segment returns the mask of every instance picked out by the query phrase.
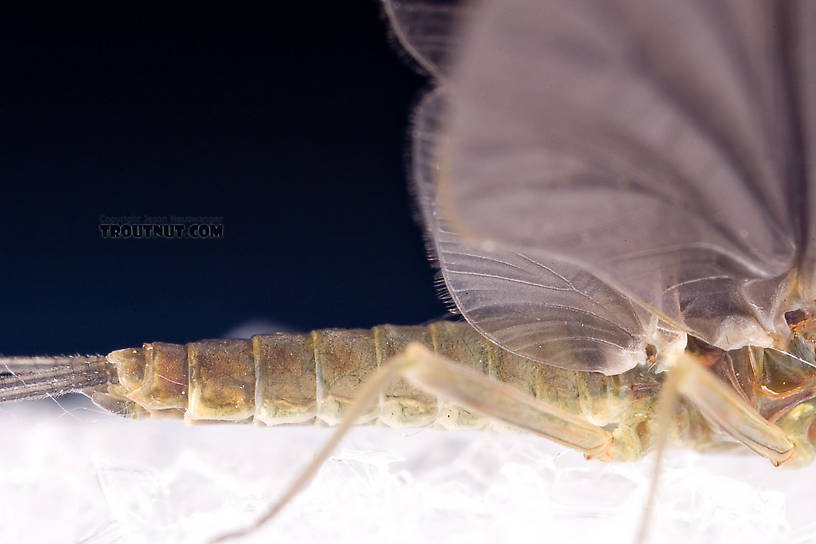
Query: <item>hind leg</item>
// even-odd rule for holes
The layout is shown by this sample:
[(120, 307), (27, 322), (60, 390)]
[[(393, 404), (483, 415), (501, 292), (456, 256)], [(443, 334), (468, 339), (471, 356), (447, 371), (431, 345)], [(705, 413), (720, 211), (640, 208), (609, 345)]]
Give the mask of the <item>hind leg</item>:
[(512, 387), (451, 361), (416, 342), (410, 344), (400, 353), (386, 361), (368, 380), (359, 391), (357, 396), (344, 412), (343, 418), (330, 438), (307, 467), (301, 472), (276, 504), (250, 526), (222, 536), (212, 542), (218, 542), (247, 535), (275, 516), (298, 492), (304, 488), (359, 416), (373, 403), (392, 381), (401, 376), (428, 392), (484, 415), (524, 429), (584, 453), (589, 458), (608, 458), (613, 442), (613, 435), (604, 429), (560, 409), (542, 402)]
[[(684, 353), (679, 355), (676, 363), (671, 370), (672, 376), (666, 384), (671, 388), (676, 387), (677, 392), (699, 409), (704, 416), (730, 435), (760, 455), (768, 459), (776, 466), (789, 462), (796, 456), (794, 443), (782, 428), (768, 421), (742, 399), (730, 388), (691, 356)], [(673, 393), (667, 390), (666, 394)]]
[(730, 388), (690, 355), (684, 352), (678, 355), (663, 386), (657, 405), (655, 418), (658, 430), (655, 446), (656, 452), (652, 479), (640, 526), (635, 540), (637, 544), (646, 543), (659, 478), (663, 454), (666, 446), (672, 413), (680, 395), (700, 410), (703, 416), (755, 452), (768, 459), (776, 466), (789, 462), (797, 456), (795, 444), (782, 428), (766, 420)]

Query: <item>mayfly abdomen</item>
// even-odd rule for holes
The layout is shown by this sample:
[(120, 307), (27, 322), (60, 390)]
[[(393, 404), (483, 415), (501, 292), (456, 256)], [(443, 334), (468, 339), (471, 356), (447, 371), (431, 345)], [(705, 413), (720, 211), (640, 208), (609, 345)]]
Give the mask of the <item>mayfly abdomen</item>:
[[(500, 349), (463, 322), (440, 321), (424, 326), (401, 326), (385, 325), (363, 330), (323, 329), (304, 334), (284, 333), (257, 335), (251, 339), (205, 340), (182, 345), (157, 342), (109, 353), (108, 360), (115, 367), (118, 383), (99, 388), (91, 394), (98, 404), (131, 415), (182, 416), (188, 421), (253, 421), (270, 425), (318, 422), (336, 425), (366, 379), (388, 358), (400, 352), (410, 342), (419, 342), (450, 359), (506, 383), (558, 407), (603, 425), (616, 422), (636, 404), (651, 406), (660, 387), (659, 377), (641, 369), (619, 376), (608, 377), (595, 373), (578, 372), (542, 365)], [(420, 390), (405, 379), (398, 379), (383, 392), (378, 403), (358, 418), (357, 423), (379, 422), (391, 426), (423, 426), (435, 423), (447, 429), (479, 429), (487, 425), (487, 419)]]

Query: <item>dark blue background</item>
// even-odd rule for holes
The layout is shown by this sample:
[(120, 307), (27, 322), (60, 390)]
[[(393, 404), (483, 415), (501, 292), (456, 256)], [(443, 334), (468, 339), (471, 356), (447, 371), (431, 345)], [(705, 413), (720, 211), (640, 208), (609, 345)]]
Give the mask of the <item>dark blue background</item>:
[[(296, 329), (420, 322), (444, 315), (445, 308), (437, 299), (419, 228), (414, 220), (405, 177), (410, 110), (430, 83), (395, 48), (378, 2), (371, 2), (306, 3), (237, 19), (162, 24), (69, 22), (4, 25), (0, 34), (0, 64), (3, 68), (0, 114), (0, 352), (7, 354), (101, 352), (154, 340), (182, 342), (219, 335), (245, 320), (265, 318)], [(220, 241), (102, 240), (98, 231), (99, 215), (207, 215), (224, 217), (225, 238)]]

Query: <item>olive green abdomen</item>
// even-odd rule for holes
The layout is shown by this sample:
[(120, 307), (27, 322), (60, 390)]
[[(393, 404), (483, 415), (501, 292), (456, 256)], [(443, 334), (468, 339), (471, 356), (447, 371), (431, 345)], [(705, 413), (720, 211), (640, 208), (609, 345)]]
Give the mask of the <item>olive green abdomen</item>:
[[(181, 345), (156, 342), (136, 348), (115, 351), (107, 356), (118, 376), (118, 383), (95, 390), (92, 396), (99, 405), (134, 415), (183, 417), (188, 422), (211, 421), (255, 422), (269, 425), (319, 423), (337, 425), (364, 382), (381, 365), (411, 342), (418, 342), (456, 362), (508, 384), (555, 407), (580, 416), (597, 425), (614, 427), (622, 458), (638, 458), (648, 451), (655, 403), (662, 380), (644, 365), (618, 376), (566, 370), (538, 363), (506, 352), (480, 335), (465, 322), (439, 321), (426, 326), (378, 326), (371, 329), (323, 329), (304, 334), (280, 333), (255, 336), (251, 339), (205, 340)], [(400, 377), (381, 393), (379, 401), (358, 418), (357, 423), (380, 423), (390, 426), (425, 426), (435, 424), (447, 429), (477, 429), (504, 426), (421, 390)], [(682, 442), (702, 443), (711, 439), (709, 428), (694, 410), (682, 409), (678, 414), (675, 436)]]
[[(255, 336), (251, 339), (205, 340), (183, 345), (155, 342), (136, 348), (115, 351), (107, 357), (117, 371), (119, 383), (96, 393), (129, 402), (132, 414), (181, 415), (188, 421), (245, 421), (250, 419), (270, 425), (319, 421), (332, 425), (337, 423), (362, 384), (376, 369), (410, 342), (418, 342), (449, 358), (572, 412), (584, 415), (593, 420), (615, 420), (627, 395), (620, 378), (564, 370), (530, 361), (502, 350), (478, 334), (467, 323), (441, 321), (425, 326), (380, 326), (364, 330), (323, 329), (304, 334), (282, 333)], [(359, 423), (377, 421), (392, 426), (419, 426), (437, 423), (447, 428), (481, 428), (485, 419), (421, 391), (403, 379), (398, 379), (383, 392), (379, 402), (360, 418)]]

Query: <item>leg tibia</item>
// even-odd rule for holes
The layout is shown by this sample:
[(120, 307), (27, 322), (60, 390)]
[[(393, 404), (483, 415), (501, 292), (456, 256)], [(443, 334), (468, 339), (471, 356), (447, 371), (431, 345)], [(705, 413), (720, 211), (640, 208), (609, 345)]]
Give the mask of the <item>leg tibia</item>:
[(670, 371), (675, 374), (678, 391), (700, 410), (706, 418), (715, 423), (725, 431), (757, 453), (767, 458), (776, 466), (791, 459), (794, 453), (794, 445), (781, 428), (769, 422), (713, 374), (687, 354), (683, 353), (678, 356), (677, 364)]
[(612, 442), (611, 433), (572, 414), (541, 402), (508, 385), (491, 379), (466, 367), (453, 363), (418, 344), (410, 344), (406, 349), (403, 356), (406, 362), (404, 373), (407, 378), (420, 387), (466, 408), (546, 437), (564, 445), (584, 452), (589, 456), (605, 456)]
[(814, 448), (814, 442), (816, 442), (816, 427), (814, 423), (816, 419), (816, 407), (810, 402), (806, 402), (795, 407), (778, 420), (778, 424), (796, 446), (796, 454), (790, 464), (794, 466), (802, 466), (811, 463), (816, 455)]

